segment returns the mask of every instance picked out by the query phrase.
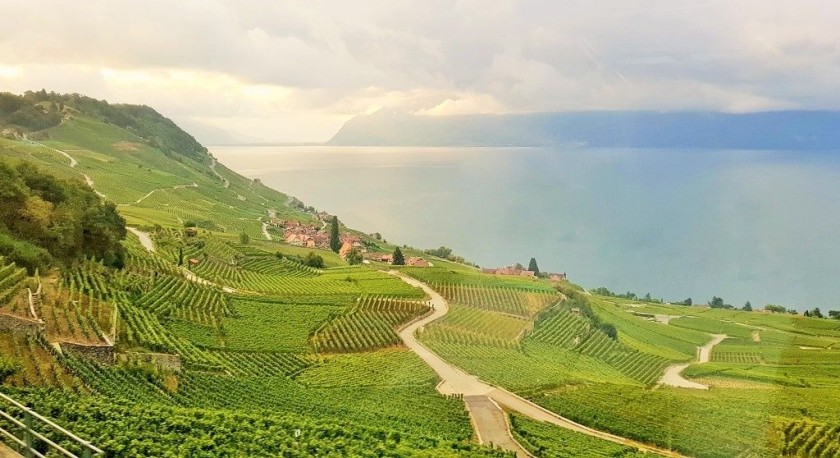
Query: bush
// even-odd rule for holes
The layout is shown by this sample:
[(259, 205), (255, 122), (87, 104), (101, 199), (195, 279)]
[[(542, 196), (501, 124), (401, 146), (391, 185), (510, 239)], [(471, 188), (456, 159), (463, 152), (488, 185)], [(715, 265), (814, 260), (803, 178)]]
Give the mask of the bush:
[(11, 261), (19, 266), (27, 269), (29, 275), (33, 275), (36, 270), (43, 270), (52, 263), (52, 257), (48, 251), (42, 248), (27, 242), (18, 240), (0, 231), (0, 253), (7, 261)]
[(19, 363), (4, 358), (0, 360), (0, 383), (2, 383), (9, 377), (15, 374), (21, 370), (21, 367)]
[(303, 264), (307, 266), (320, 269), (324, 267), (324, 262), (323, 258), (319, 255), (317, 255), (313, 252), (309, 252), (303, 261)]

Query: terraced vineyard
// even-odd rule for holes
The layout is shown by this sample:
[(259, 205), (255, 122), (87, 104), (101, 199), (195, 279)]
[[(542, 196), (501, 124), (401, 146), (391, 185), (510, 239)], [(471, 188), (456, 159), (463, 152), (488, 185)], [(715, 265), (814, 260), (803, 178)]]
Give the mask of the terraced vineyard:
[(335, 318), (316, 332), (312, 339), (315, 350), (321, 353), (348, 352), (366, 351), (399, 345), (401, 341), (396, 331), (399, 326), (428, 311), (430, 305), (420, 301), (412, 301), (380, 296), (366, 296), (359, 299), (358, 303), (346, 313)]
[(633, 448), (594, 438), (578, 433), (565, 430), (556, 426), (539, 422), (513, 413), (510, 417), (511, 429), (515, 438), (531, 453), (540, 457), (572, 458), (585, 456), (593, 458), (604, 457), (642, 458), (650, 456)]
[(574, 313), (568, 308), (564, 307), (537, 325), (533, 333), (528, 336), (531, 340), (570, 349), (584, 355), (602, 360), (627, 376), (646, 385), (653, 385), (661, 376), (668, 361), (663, 358), (643, 353), (623, 345), (592, 326), (590, 322)]
[(178, 354), (185, 359), (186, 363), (196, 368), (214, 370), (223, 368), (222, 362), (210, 353), (200, 349), (187, 340), (171, 334), (159, 321), (156, 316), (144, 310), (128, 304), (124, 303), (119, 306), (120, 325), (118, 339), (124, 345), (141, 347), (152, 351)]
[(527, 318), (532, 316), (550, 304), (558, 301), (559, 297), (556, 293), (530, 291), (507, 287), (495, 288), (438, 283), (430, 285), (451, 303), (465, 305)]
[(7, 263), (3, 257), (0, 257), (0, 305), (6, 305), (12, 313), (22, 312), (23, 305), (21, 301), (13, 301), (23, 287), (24, 282), (26, 278), (26, 270), (18, 267), (13, 263)]
[(829, 424), (813, 422), (803, 419), (787, 423), (781, 429), (783, 436), (783, 444), (780, 451), (783, 456), (800, 457), (812, 457), (816, 458), (825, 457), (832, 458), (840, 456), (840, 424)]
[(235, 352), (231, 351), (215, 351), (211, 353), (235, 376), (244, 377), (267, 377), (292, 376), (297, 374), (316, 363), (317, 359), (292, 353)]
[(233, 316), (229, 301), (222, 293), (220, 289), (191, 282), (179, 277), (161, 275), (153, 277), (152, 285), (147, 285), (139, 299), (137, 300), (136, 305), (160, 316), (168, 316), (203, 325), (218, 327), (221, 318)]
[(84, 391), (82, 386), (46, 349), (45, 343), (36, 336), (31, 336), (12, 334), (0, 334), (0, 353), (19, 368), (18, 372), (14, 374), (6, 380), (7, 384), (18, 387), (50, 387), (61, 388), (78, 391)]

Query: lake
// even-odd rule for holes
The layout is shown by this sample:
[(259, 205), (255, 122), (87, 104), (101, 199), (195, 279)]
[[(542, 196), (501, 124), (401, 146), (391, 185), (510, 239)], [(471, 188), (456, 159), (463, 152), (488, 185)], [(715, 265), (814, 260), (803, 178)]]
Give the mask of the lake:
[(691, 297), (695, 303), (707, 302), (714, 294), (739, 307), (748, 299), (755, 307), (770, 303), (798, 307), (840, 308), (840, 156), (837, 152), (672, 150), (556, 148), (443, 148), (284, 146), (210, 147), (212, 154), (229, 167), (318, 208), (333, 213), (351, 227), (368, 232), (380, 232), (387, 240), (422, 248), (444, 245), (481, 266), (501, 266), (536, 258), (542, 271), (566, 271), (571, 280), (586, 287), (604, 286), (619, 292), (647, 293), (673, 301)]

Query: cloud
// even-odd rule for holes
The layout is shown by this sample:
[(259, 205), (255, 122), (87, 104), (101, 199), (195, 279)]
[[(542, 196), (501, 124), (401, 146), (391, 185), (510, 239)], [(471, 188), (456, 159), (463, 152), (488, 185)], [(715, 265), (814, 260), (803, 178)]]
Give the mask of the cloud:
[[(305, 119), (309, 129), (275, 129), (305, 132), (309, 141), (328, 138), (338, 119), (383, 108), (434, 114), (485, 112), (608, 109), (698, 109), (744, 111), (784, 108), (840, 109), (840, 94), (834, 89), (840, 74), (840, 3), (816, 0), (742, 1), (637, 0), (629, 1), (550, 1), (420, 0), (353, 2), (329, 1), (226, 2), (213, 0), (130, 2), (126, 0), (59, 2), (52, 0), (6, 0), (5, 9), (15, 14), (0, 30), (0, 83), (12, 90), (40, 88), (83, 93), (116, 101), (147, 103), (176, 118)], [(269, 128), (247, 133), (261, 139), (274, 135)]]

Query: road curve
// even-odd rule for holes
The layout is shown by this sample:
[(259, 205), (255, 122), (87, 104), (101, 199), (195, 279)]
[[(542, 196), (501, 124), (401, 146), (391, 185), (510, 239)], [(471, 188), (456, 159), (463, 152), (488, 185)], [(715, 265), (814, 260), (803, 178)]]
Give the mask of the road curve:
[[(708, 390), (710, 386), (689, 380), (683, 377), (681, 373), (691, 364), (689, 363), (685, 363), (668, 366), (658, 384), (671, 386), (681, 388)], [(710, 360), (712, 348), (724, 340), (729, 336), (723, 334), (713, 334), (712, 339), (703, 346), (698, 348), (698, 364), (708, 363)]]
[[(434, 311), (400, 330), (399, 335), (405, 344), (430, 366), (441, 378), (437, 390), (443, 394), (459, 394), (465, 396), (486, 396), (500, 405), (536, 420), (550, 423), (575, 432), (616, 443), (637, 448), (643, 451), (670, 457), (684, 457), (677, 452), (642, 443), (587, 427), (559, 415), (502, 388), (488, 384), (450, 364), (416, 340), (415, 334), (418, 329), (444, 316), (448, 311), (448, 303), (443, 297), (424, 283), (396, 271), (387, 272), (396, 276), (411, 285), (420, 288), (431, 298), (430, 303)], [(494, 425), (487, 425), (484, 430), (493, 429)], [(482, 425), (476, 425), (477, 430), (482, 431)], [(471, 416), (476, 422), (476, 414)]]

